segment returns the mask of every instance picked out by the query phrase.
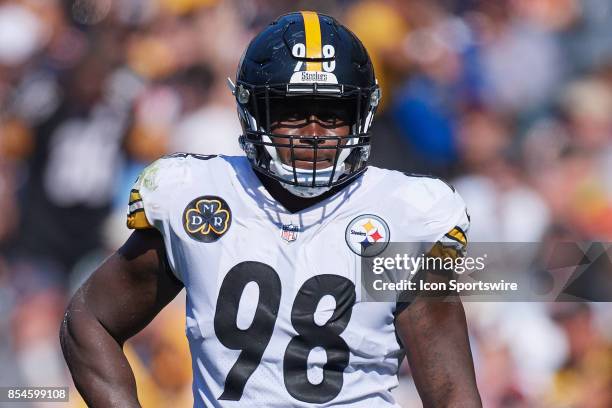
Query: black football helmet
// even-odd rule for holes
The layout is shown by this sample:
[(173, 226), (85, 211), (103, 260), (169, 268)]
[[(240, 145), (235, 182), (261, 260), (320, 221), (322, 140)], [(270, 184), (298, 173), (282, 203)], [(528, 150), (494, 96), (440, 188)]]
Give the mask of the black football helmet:
[[(334, 186), (355, 178), (365, 171), (370, 151), (370, 127), (381, 96), (371, 61), (361, 41), (350, 31), (332, 17), (312, 12), (296, 12), (282, 16), (268, 26), (252, 40), (241, 59), (237, 72), (235, 85), (228, 77), (228, 82), (237, 101), (238, 113), (243, 132), (240, 138), (240, 143), (254, 169), (278, 181), (293, 194), (303, 197), (311, 197), (320, 195)], [(291, 136), (275, 134), (271, 126), (277, 111), (299, 100), (299, 106), (306, 110), (305, 114), (335, 106), (349, 114), (345, 116), (350, 127), (350, 133), (346, 136), (320, 136), (315, 138), (334, 140), (336, 145), (328, 143), (323, 147), (318, 143), (306, 144), (294, 142), (304, 136)], [(295, 149), (313, 149), (312, 169), (297, 168), (294, 156)], [(333, 165), (323, 169), (316, 169), (317, 154), (322, 149), (335, 149)], [(282, 162), (277, 152), (278, 147), (291, 148), (291, 163)], [(277, 143), (279, 137), (285, 143)]]

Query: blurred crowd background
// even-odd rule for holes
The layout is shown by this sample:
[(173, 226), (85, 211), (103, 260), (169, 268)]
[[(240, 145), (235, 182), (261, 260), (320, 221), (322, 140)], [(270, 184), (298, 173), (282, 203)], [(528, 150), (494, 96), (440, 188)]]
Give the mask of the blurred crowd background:
[[(71, 385), (59, 350), (57, 332), (67, 299), (94, 268), (129, 235), (125, 222), (128, 192), (140, 169), (163, 154), (174, 152), (241, 154), (236, 138), (240, 132), (233, 99), (224, 80), (234, 76), (240, 55), (254, 34), (278, 15), (298, 9), (310, 9), (336, 16), (363, 40), (375, 64), (384, 100), (373, 130), (373, 165), (405, 171), (433, 174), (449, 179), (467, 202), (472, 216), (471, 241), (553, 243), (559, 240), (612, 242), (612, 3), (608, 0), (365, 0), (308, 1), (248, 0), (0, 0), (0, 385)], [(466, 303), (479, 386), (486, 407), (612, 407), (612, 306), (604, 303)], [(145, 407), (191, 406), (191, 369), (184, 333), (184, 307), (180, 298), (127, 346)], [(402, 368), (397, 400), (406, 407), (421, 406), (407, 366)], [(70, 406), (83, 406), (73, 391)]]

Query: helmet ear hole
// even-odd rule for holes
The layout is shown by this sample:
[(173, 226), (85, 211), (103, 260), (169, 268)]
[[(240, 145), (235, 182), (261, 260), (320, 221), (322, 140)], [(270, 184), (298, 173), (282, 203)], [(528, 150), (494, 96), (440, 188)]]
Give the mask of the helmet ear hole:
[(250, 93), (248, 89), (241, 85), (239, 85), (236, 89), (236, 98), (239, 104), (247, 104), (249, 101), (250, 97)]
[(381, 97), (382, 92), (381, 92), (380, 88), (378, 88), (370, 94), (370, 107), (375, 108), (377, 108), (379, 104)]

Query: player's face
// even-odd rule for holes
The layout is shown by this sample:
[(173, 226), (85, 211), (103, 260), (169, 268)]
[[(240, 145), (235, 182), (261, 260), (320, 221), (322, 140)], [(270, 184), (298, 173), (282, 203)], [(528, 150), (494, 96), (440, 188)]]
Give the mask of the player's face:
[[(334, 161), (338, 147), (346, 145), (354, 114), (349, 106), (340, 104), (338, 100), (312, 100), (296, 98), (272, 104), (270, 109), (271, 115), (270, 121), (272, 134), (293, 136), (293, 156), (296, 168), (305, 169), (324, 169), (333, 166)], [(292, 149), (288, 147), (276, 147), (282, 163), (292, 165)], [(292, 139), (275, 136), (272, 142), (289, 146)]]

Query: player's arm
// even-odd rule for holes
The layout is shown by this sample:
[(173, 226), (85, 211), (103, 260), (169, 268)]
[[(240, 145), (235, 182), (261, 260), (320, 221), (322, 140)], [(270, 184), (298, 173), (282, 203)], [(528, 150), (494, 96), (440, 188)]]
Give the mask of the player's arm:
[(68, 306), (60, 331), (60, 339), (63, 352), (76, 386), (89, 407), (139, 407), (134, 376), (123, 351), (124, 342), (145, 327), (182, 289), (182, 285), (168, 269), (162, 237), (155, 229), (136, 230), (123, 246), (99, 267), (77, 292)]
[[(457, 295), (446, 293), (423, 293), (417, 295), (410, 304), (397, 314), (395, 324), (398, 335), (405, 349), (417, 389), (425, 407), (483, 407), (477, 387), (472, 357), (469, 343), (466, 319), (462, 303)], [(416, 276), (428, 282), (448, 282), (452, 278), (448, 274), (436, 272), (424, 272)]]

